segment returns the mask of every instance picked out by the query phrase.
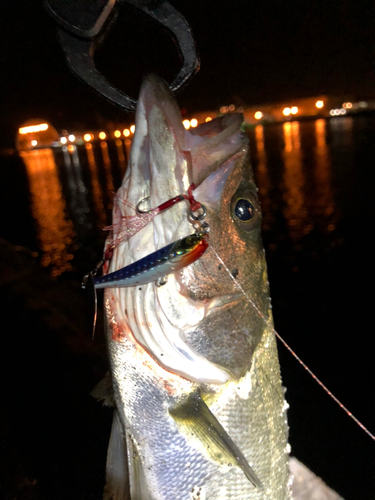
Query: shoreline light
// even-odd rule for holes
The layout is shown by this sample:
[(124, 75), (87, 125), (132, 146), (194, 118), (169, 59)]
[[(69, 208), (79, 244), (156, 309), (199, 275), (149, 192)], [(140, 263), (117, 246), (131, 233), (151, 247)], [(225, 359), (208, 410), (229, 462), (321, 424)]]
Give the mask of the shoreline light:
[(19, 133), (23, 135), (25, 134), (39, 132), (47, 130), (49, 127), (50, 126), (46, 123), (41, 123), (43, 124), (34, 125), (25, 127), (21, 127), (19, 130)]
[(345, 115), (347, 111), (343, 108), (338, 108), (340, 109), (331, 109), (329, 113), (330, 113), (331, 116), (334, 116)]
[(106, 133), (103, 131), (99, 133), (99, 138), (102, 140), (106, 139)]
[(291, 114), (297, 114), (298, 112), (298, 108), (297, 106), (293, 106), (292, 108), (291, 106)]
[(121, 132), (120, 130), (116, 130), (114, 133), (114, 135), (116, 138), (120, 138), (121, 136)]
[(123, 134), (125, 137), (129, 137), (130, 135), (130, 130), (126, 128), (126, 129), (123, 130)]
[(261, 111), (257, 111), (256, 113), (255, 111), (254, 118), (258, 120), (259, 120), (263, 118), (263, 113)]
[(190, 120), (190, 123), (191, 127), (195, 128), (195, 126), (196, 128), (198, 124), (198, 120), (194, 118)]
[(67, 142), (67, 138), (65, 137), (61, 137), (60, 139), (60, 143), (62, 144), (66, 144)]
[(317, 100), (315, 104), (316, 108), (320, 109), (324, 107), (324, 101), (322, 100)]
[(38, 141), (36, 140), (33, 140), (32, 139), (31, 144), (34, 148), (38, 143)]
[(185, 129), (188, 130), (190, 127), (190, 121), (188, 119), (184, 119), (182, 123)]
[(206, 122), (212, 121), (212, 118), (209, 116), (208, 115), (205, 119), (205, 123)]
[(135, 131), (135, 125), (131, 125), (130, 130), (130, 131), (133, 135)]
[(287, 107), (283, 109), (283, 115), (286, 116), (290, 116), (291, 112), (291, 109), (288, 107)]
[(83, 136), (83, 137), (86, 142), (88, 142), (92, 140), (93, 136), (91, 134), (87, 133)]
[(68, 138), (70, 142), (74, 142), (76, 138), (74, 134), (70, 134), (68, 137)]

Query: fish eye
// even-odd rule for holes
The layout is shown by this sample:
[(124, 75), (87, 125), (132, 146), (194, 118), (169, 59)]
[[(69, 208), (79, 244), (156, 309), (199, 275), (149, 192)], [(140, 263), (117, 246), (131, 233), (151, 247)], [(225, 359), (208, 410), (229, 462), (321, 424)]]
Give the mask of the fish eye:
[(248, 189), (242, 189), (232, 198), (231, 209), (232, 220), (238, 225), (238, 228), (246, 232), (251, 232), (260, 227), (261, 213), (259, 205), (255, 194)]
[(238, 221), (243, 222), (248, 222), (255, 217), (255, 209), (253, 204), (250, 200), (243, 198), (241, 198), (236, 201), (234, 208), (234, 215), (237, 219)]

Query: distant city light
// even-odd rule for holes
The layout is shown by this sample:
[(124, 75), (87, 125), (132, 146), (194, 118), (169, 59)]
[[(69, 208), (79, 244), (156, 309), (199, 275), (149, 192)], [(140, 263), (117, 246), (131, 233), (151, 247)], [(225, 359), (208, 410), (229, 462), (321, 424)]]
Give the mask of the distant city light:
[(68, 136), (68, 138), (70, 142), (74, 142), (76, 138), (75, 135), (71, 134)]
[(121, 137), (121, 132), (120, 130), (116, 130), (114, 133), (114, 136), (117, 138)]
[(331, 116), (345, 115), (347, 111), (343, 108), (339, 108), (341, 109), (331, 109), (330, 112), (329, 112)]
[(228, 108), (227, 106), (223, 106), (220, 108), (220, 112), (223, 113), (223, 114), (228, 112)]
[(351, 109), (353, 106), (354, 105), (350, 102), (344, 102), (342, 106), (343, 108), (347, 109)]
[(255, 111), (254, 118), (258, 120), (259, 120), (263, 118), (263, 113), (261, 111), (257, 111), (256, 113)]
[(19, 133), (23, 135), (25, 134), (38, 132), (47, 130), (49, 127), (47, 123), (41, 123), (43, 124), (34, 125), (20, 128), (19, 131)]
[(38, 141), (36, 140), (33, 140), (32, 139), (31, 144), (34, 148), (38, 143)]
[(228, 108), (229, 111), (232, 112), (235, 110), (235, 107), (232, 103)]
[(99, 133), (99, 138), (102, 140), (106, 139), (106, 133), (103, 131)]
[(287, 107), (283, 109), (283, 115), (285, 116), (289, 116), (291, 113), (291, 109), (288, 107)]
[(241, 113), (243, 112), (243, 107), (241, 106), (240, 105), (237, 109), (238, 112)]
[(61, 137), (60, 139), (60, 143), (62, 144), (66, 144), (67, 142), (67, 138), (65, 137)]
[(135, 131), (135, 125), (131, 125), (130, 130), (133, 135)]
[(315, 104), (316, 108), (320, 109), (324, 107), (324, 101), (322, 100), (317, 100)]
[(211, 120), (213, 119), (209, 116), (205, 118), (205, 122), (213, 121)]
[(293, 114), (297, 114), (298, 112), (298, 108), (297, 106), (293, 106), (290, 111), (292, 115)]
[(190, 121), (186, 119), (182, 121), (183, 125), (187, 131), (190, 127)]
[(130, 131), (129, 129), (125, 129), (123, 130), (123, 134), (125, 137), (129, 137), (130, 135)]
[(92, 139), (92, 135), (88, 133), (86, 134), (85, 134), (83, 138), (84, 138), (85, 141), (88, 142)]
[(192, 119), (191, 119), (190, 123), (191, 127), (195, 128), (195, 126), (196, 128), (198, 124), (198, 120), (194, 118)]
[(360, 101), (358, 104), (359, 107), (362, 108), (366, 108), (368, 107), (368, 103), (364, 101)]

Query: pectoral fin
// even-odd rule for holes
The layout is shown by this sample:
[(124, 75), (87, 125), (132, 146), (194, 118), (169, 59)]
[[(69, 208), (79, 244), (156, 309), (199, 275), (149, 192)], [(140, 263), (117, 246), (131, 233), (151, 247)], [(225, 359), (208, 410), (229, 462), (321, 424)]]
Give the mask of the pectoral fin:
[(223, 465), (227, 464), (238, 466), (253, 485), (262, 489), (262, 483), (248, 463), (245, 457), (213, 414), (197, 392), (189, 396), (188, 400), (178, 407), (169, 410), (170, 415), (173, 417), (181, 432), (189, 437), (193, 436), (211, 459)]

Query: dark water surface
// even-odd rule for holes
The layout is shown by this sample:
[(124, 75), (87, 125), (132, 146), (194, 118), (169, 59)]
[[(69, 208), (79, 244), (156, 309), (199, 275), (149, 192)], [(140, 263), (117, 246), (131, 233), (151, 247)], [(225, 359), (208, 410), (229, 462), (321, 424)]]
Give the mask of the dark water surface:
[[(80, 279), (100, 258), (106, 233), (101, 229), (109, 223), (114, 189), (118, 188), (125, 170), (128, 146), (119, 140), (54, 151), (48, 149), (26, 152), (20, 157), (0, 157), (0, 237), (10, 243), (1, 245), (1, 294), (4, 325), (1, 359), (4, 387), (0, 415), (0, 434), (4, 439), (1, 469), (4, 473), (0, 485), (0, 499), (100, 499), (104, 481), (105, 456), (111, 421), (111, 410), (96, 403), (88, 393), (107, 370), (105, 344), (100, 328), (94, 343), (90, 340)], [(374, 432), (375, 404), (373, 297), (374, 210), (375, 117), (367, 116), (258, 126), (249, 132), (252, 158), (263, 212), (263, 237), (267, 255), (276, 329), (316, 374), (349, 409)], [(280, 344), (279, 350), (283, 380), (289, 405), (290, 441), (293, 453), (347, 500), (375, 500), (375, 444), (322, 390)]]

